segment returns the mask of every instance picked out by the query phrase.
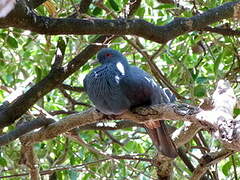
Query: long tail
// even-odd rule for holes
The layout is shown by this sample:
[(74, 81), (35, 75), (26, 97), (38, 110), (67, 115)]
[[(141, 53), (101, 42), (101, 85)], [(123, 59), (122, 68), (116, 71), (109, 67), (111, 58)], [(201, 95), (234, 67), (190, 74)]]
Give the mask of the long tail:
[(164, 123), (164, 121), (151, 121), (147, 123), (145, 123), (145, 125), (146, 129), (154, 144), (158, 150), (158, 151), (167, 156), (173, 158), (177, 157), (178, 155), (176, 147), (174, 143), (171, 139), (167, 131), (166, 126)]

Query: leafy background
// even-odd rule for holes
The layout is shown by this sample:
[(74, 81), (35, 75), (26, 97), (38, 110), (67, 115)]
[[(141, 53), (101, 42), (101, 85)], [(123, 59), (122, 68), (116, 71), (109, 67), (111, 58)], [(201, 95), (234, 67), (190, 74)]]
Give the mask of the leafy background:
[[(224, 78), (229, 80), (234, 88), (236, 95), (240, 95), (239, 85), (240, 75), (239, 37), (233, 36), (225, 36), (213, 33), (196, 31), (180, 36), (164, 45), (149, 41), (142, 38), (131, 36), (119, 37), (110, 43), (110, 47), (120, 51), (128, 58), (129, 62), (151, 73), (151, 69), (147, 59), (141, 52), (146, 52), (150, 55), (159, 52), (153, 61), (162, 72), (182, 98), (181, 101), (197, 105), (205, 98), (211, 96), (218, 80)], [(56, 49), (57, 41), (61, 37), (67, 44), (64, 63), (68, 62), (94, 40), (99, 35), (92, 35), (76, 36), (72, 35), (62, 36), (54, 36), (42, 35), (14, 28), (0, 29), (0, 101), (2, 102), (9, 98), (10, 92), (17, 89), (24, 92), (39, 81), (49, 73)], [(50, 176), (50, 178), (65, 179), (147, 179), (156, 178), (155, 167), (148, 162), (140, 160), (109, 159), (98, 153), (90, 151), (86, 146), (60, 135), (54, 139), (35, 144), (34, 148), (40, 163), (40, 170), (47, 170), (53, 167), (66, 167), (66, 169), (57, 171)], [(113, 131), (91, 130), (79, 130), (79, 134), (84, 142), (101, 152), (117, 155), (137, 155), (143, 158), (150, 158), (156, 156), (156, 151), (144, 129), (139, 127), (132, 127)], [(218, 6), (229, 1), (221, 0), (208, 0), (180, 1), (175, 4), (166, 4), (151, 0), (144, 0), (135, 14), (134, 18), (141, 18), (157, 25), (164, 25), (170, 22), (176, 17), (191, 17), (197, 14)], [(50, 113), (61, 110), (79, 112), (87, 109), (91, 103), (84, 92), (65, 91), (80, 104), (73, 104), (64, 95), (60, 89), (54, 89), (36, 104)], [(26, 167), (19, 164), (20, 152), (20, 142), (16, 140), (0, 149), (0, 172), (1, 176), (13, 175), (13, 179), (23, 179), (24, 175), (19, 177), (14, 174), (21, 174), (27, 171)], [(125, 0), (104, 0), (104, 5), (109, 12), (92, 3), (86, 13), (82, 15), (82, 18), (94, 17), (108, 19), (115, 19), (114, 14), (118, 17), (123, 17), (127, 11), (126, 7), (129, 2)], [(38, 15), (57, 17), (69, 17), (74, 11), (79, 1), (75, 0), (68, 1), (54, 0), (38, 7), (35, 11)], [(240, 167), (239, 152), (235, 154), (210, 168), (222, 179), (231, 179), (239, 177)], [(64, 84), (81, 87), (84, 76), (95, 66), (89, 61), (73, 75), (64, 81)], [(205, 152), (198, 148), (198, 145), (194, 139), (185, 146), (187, 156), (194, 166), (198, 165), (198, 160)], [(186, 166), (181, 159), (177, 158), (174, 162), (174, 179), (188, 179), (192, 173)], [(202, 131), (205, 141), (209, 144), (207, 148), (215, 151), (221, 148), (221, 144), (215, 140), (208, 132)], [(238, 22), (230, 19), (214, 24), (214, 26), (221, 26), (226, 25), (238, 30)], [(2, 130), (1, 133), (5, 133), (15, 128), (15, 124)], [(168, 122), (178, 128), (182, 126), (183, 122)], [(54, 117), (60, 119), (67, 115), (59, 114)], [(30, 113), (37, 114), (37, 110), (34, 106)], [(132, 46), (131, 42), (138, 44), (138, 49)], [(235, 115), (239, 115), (239, 109), (235, 109)]]

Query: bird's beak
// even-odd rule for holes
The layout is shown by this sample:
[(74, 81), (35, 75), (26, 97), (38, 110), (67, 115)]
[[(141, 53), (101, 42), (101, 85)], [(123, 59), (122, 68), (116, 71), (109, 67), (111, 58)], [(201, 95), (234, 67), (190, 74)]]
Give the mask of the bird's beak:
[(95, 65), (99, 63), (99, 60), (97, 59), (93, 60), (91, 60), (89, 64), (91, 65)]

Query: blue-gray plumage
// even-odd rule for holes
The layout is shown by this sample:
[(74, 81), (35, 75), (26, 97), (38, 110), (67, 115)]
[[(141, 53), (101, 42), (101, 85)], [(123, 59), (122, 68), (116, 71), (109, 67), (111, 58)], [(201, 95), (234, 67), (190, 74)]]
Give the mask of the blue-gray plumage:
[[(97, 55), (97, 58), (101, 64), (86, 76), (84, 80), (84, 87), (90, 99), (94, 104), (98, 110), (105, 114), (110, 115), (112, 114), (117, 115), (122, 113), (132, 108), (140, 106), (152, 105), (164, 103), (170, 103), (175, 101), (175, 97), (168, 89), (164, 89), (159, 86), (148, 73), (134, 66), (129, 65), (126, 58), (119, 52), (110, 48), (102, 48)], [(144, 124), (147, 131), (158, 150), (165, 155), (173, 158), (177, 156), (176, 147), (167, 133), (164, 121), (150, 121)]]

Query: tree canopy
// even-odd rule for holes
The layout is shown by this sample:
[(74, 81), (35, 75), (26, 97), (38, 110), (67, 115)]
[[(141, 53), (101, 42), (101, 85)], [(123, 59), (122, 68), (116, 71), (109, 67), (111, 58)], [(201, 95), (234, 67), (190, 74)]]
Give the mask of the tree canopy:
[[(240, 1), (216, 0), (195, 0), (191, 1), (175, 0), (80, 0), (65, 1), (61, 0), (17, 0), (14, 7), (7, 16), (0, 18), (0, 103), (0, 179), (22, 179), (27, 177), (32, 179), (88, 179), (166, 179), (171, 177), (175, 179), (240, 179), (240, 162), (239, 158), (240, 144), (240, 100), (240, 61), (239, 40)], [(93, 63), (97, 52), (103, 47), (110, 47), (119, 51), (125, 55), (130, 63), (139, 67), (152, 74), (161, 86), (169, 88), (176, 96), (178, 100), (177, 104), (161, 105), (150, 107), (140, 107), (118, 116), (107, 116), (95, 110), (83, 88), (83, 79), (97, 64)], [(141, 123), (151, 120), (167, 120), (169, 132), (178, 148), (179, 157), (171, 159), (157, 153)]]

